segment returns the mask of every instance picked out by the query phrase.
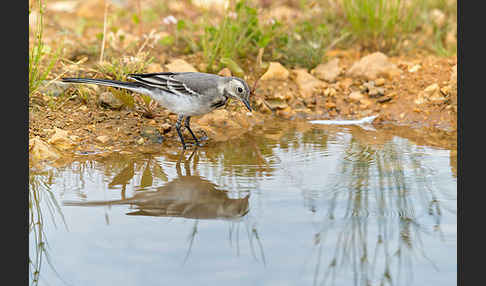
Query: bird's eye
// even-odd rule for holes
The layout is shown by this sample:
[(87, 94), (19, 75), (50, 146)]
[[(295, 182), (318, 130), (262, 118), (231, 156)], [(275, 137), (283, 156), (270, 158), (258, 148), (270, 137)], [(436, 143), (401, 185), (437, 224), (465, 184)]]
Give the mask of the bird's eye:
[(244, 90), (240, 87), (238, 87), (237, 90), (238, 93), (242, 93), (243, 91)]

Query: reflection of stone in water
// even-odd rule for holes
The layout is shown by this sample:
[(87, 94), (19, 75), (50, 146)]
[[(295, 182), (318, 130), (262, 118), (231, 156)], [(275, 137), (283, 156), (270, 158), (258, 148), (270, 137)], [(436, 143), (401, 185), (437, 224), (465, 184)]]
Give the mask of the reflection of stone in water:
[(180, 176), (163, 186), (156, 189), (156, 191), (138, 191), (133, 197), (120, 200), (85, 202), (64, 202), (64, 205), (75, 206), (94, 206), (117, 205), (129, 205), (133, 206), (138, 210), (126, 214), (130, 215), (154, 216), (169, 217), (179, 217), (201, 219), (236, 219), (247, 214), (249, 210), (249, 195), (243, 198), (232, 199), (227, 196), (227, 191), (218, 189), (216, 185), (209, 181), (198, 176)]
[(394, 136), (392, 133), (385, 132), (381, 132), (366, 130), (358, 126), (349, 126), (351, 132), (354, 139), (358, 140), (363, 145), (372, 147), (373, 150), (383, 150), (385, 144), (392, 140)]

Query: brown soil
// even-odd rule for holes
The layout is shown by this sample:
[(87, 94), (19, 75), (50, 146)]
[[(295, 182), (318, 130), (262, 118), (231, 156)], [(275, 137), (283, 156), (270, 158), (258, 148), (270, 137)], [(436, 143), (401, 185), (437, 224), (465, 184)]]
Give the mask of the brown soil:
[[(447, 140), (454, 147), (457, 139), (457, 90), (456, 83), (450, 81), (452, 67), (457, 64), (456, 57), (439, 57), (419, 51), (412, 55), (404, 55), (390, 58), (402, 71), (402, 75), (384, 80), (385, 96), (374, 98), (365, 95), (365, 101), (351, 101), (348, 96), (351, 91), (359, 90), (364, 81), (346, 77), (344, 72), (338, 77), (336, 82), (328, 85), (337, 91), (334, 95), (325, 95), (322, 90), (315, 92), (310, 100), (300, 96), (296, 83), (292, 80), (285, 83), (269, 81), (257, 88), (258, 97), (265, 98), (276, 92), (286, 92), (291, 94), (286, 100), (287, 108), (270, 110), (256, 98), (251, 99), (256, 110), (250, 120), (242, 119), (246, 114), (245, 108), (238, 103), (232, 102), (224, 108), (228, 113), (213, 115), (209, 114), (200, 119), (195, 118), (192, 125), (198, 136), (208, 135), (210, 139), (206, 144), (237, 136), (266, 121), (273, 121), (321, 119), (355, 119), (374, 114), (380, 114), (374, 123), (378, 125), (389, 123), (408, 126), (427, 136), (442, 141)], [(147, 140), (141, 141), (141, 131), (148, 126), (154, 127), (165, 137), (162, 146), (178, 146), (180, 142), (173, 126), (177, 117), (161, 107), (155, 108), (156, 117), (147, 118), (137, 111), (125, 107), (120, 110), (112, 110), (99, 106), (95, 97), (105, 89), (100, 89), (95, 96), (83, 101), (80, 96), (51, 97), (40, 93), (30, 97), (29, 108), (29, 138), (39, 137), (46, 142), (53, 136), (55, 127), (68, 131), (75, 143), (71, 151), (86, 152), (100, 150), (115, 150), (150, 144)], [(84, 43), (99, 43), (97, 39), (83, 39), (88, 34), (95, 35), (103, 30), (99, 26), (87, 25), (84, 36), (75, 36), (63, 40), (66, 58), (75, 61), (87, 53)], [(74, 29), (77, 23), (71, 19), (71, 13), (47, 13), (52, 25), (46, 27), (45, 37), (47, 43), (53, 44), (61, 29)], [(328, 53), (328, 58), (339, 57), (340, 66), (345, 72), (355, 62), (366, 55), (357, 49), (333, 50)], [(447, 99), (438, 104), (426, 103), (418, 105), (414, 102), (418, 95), (428, 86), (437, 83)], [(154, 64), (163, 66), (172, 55), (169, 53), (163, 54), (155, 48), (146, 49), (155, 56)], [(195, 67), (201, 66), (202, 60), (198, 54), (187, 56), (176, 56), (183, 58)], [(118, 27), (125, 30), (128, 35), (137, 35), (140, 31), (128, 22)], [(89, 56), (89, 61), (83, 64), (86, 67), (93, 67), (97, 60), (93, 56)], [(53, 71), (54, 76), (67, 71), (59, 64)], [(421, 68), (415, 72), (409, 72), (410, 67), (420, 63)], [(248, 82), (252, 85), (258, 74), (249, 75)], [(65, 74), (65, 76), (77, 76), (80, 69)], [(213, 120), (220, 119), (223, 123), (212, 126)], [(102, 142), (98, 138), (103, 135), (108, 137), (108, 141)], [(114, 52), (113, 47), (107, 47), (107, 53)], [(227, 134), (229, 129), (241, 130), (233, 133)], [(142, 30), (149, 31), (151, 27), (145, 25)], [(102, 17), (96, 21), (102, 23)]]
[[(263, 105), (254, 112), (256, 117), (265, 120), (290, 120), (330, 118), (355, 119), (374, 114), (380, 114), (374, 124), (391, 123), (410, 126), (419, 129), (425, 129), (429, 133), (435, 131), (448, 135), (452, 141), (456, 141), (457, 117), (457, 93), (451, 93), (449, 100), (441, 104), (424, 104), (417, 106), (414, 101), (418, 94), (431, 84), (438, 83), (441, 88), (448, 86), (452, 66), (456, 64), (456, 59), (430, 56), (419, 56), (412, 59), (404, 58), (390, 58), (393, 62), (403, 69), (403, 76), (385, 82), (385, 95), (393, 95), (389, 101), (380, 103), (381, 98), (370, 98), (366, 104), (349, 101), (347, 96), (351, 90), (358, 88), (364, 81), (341, 77), (332, 86), (336, 86), (337, 91), (335, 96), (316, 95), (316, 103), (302, 109), (302, 101), (297, 95), (295, 100), (290, 100), (290, 110), (276, 110), (268, 112)], [(46, 141), (52, 136), (55, 127), (65, 130), (78, 137), (78, 144), (75, 150), (84, 151), (137, 145), (142, 127), (147, 126), (156, 127), (165, 138), (165, 145), (180, 144), (174, 126), (177, 115), (168, 113), (162, 106), (155, 109), (157, 115), (153, 119), (144, 117), (141, 113), (125, 108), (118, 110), (111, 110), (99, 106), (94, 98), (85, 103), (78, 96), (72, 99), (36, 96), (31, 99), (29, 130), (29, 138), (37, 136)], [(259, 96), (265, 96), (281, 88), (278, 82), (267, 81), (264, 86), (257, 89), (263, 91)], [(246, 114), (244, 108), (233, 101), (226, 109), (237, 113)], [(341, 58), (343, 67), (348, 67), (360, 57), (356, 55)], [(194, 128), (199, 137), (206, 133), (198, 125), (199, 120), (194, 118)], [(414, 73), (408, 72), (408, 65), (421, 64), (421, 69)], [(288, 82), (288, 89), (297, 94), (298, 90), (294, 82)], [(104, 144), (95, 139), (103, 135), (109, 136), (110, 140)]]

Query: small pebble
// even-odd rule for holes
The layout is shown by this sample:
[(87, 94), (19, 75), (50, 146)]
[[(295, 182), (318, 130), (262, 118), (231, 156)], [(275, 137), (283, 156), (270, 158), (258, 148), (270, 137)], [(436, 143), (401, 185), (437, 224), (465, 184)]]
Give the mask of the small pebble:
[(408, 72), (413, 73), (418, 71), (421, 67), (420, 65), (415, 65), (409, 69)]
[(383, 78), (379, 78), (375, 80), (375, 85), (378, 86), (383, 86), (385, 82), (385, 79)]
[(364, 83), (360, 86), (361, 91), (363, 92), (367, 92), (375, 87), (375, 82), (373, 81), (369, 81)]
[(168, 123), (165, 123), (161, 125), (161, 128), (165, 131), (163, 132), (167, 132), (171, 130), (172, 126)]
[(379, 97), (384, 96), (385, 92), (385, 89), (382, 87), (373, 87), (375, 88), (371, 88), (368, 93), (370, 97), (374, 98), (375, 97)]
[(101, 107), (113, 109), (119, 109), (123, 106), (123, 102), (116, 97), (110, 92), (105, 92), (99, 95), (98, 103)]
[(352, 100), (358, 101), (362, 99), (363, 97), (363, 95), (358, 91), (354, 91), (356, 92), (353, 92), (349, 94), (349, 98)]
[(102, 136), (99, 136), (95, 139), (97, 140), (104, 144), (105, 143), (109, 141), (110, 139), (109, 137), (105, 135), (100, 135)]

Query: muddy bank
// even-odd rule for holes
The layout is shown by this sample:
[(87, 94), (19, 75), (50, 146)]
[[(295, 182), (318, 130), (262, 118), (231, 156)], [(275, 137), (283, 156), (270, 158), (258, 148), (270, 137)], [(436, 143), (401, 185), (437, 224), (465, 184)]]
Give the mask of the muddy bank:
[[(263, 73), (247, 80), (251, 85), (259, 78), (255, 97), (250, 100), (255, 112), (249, 113), (240, 103), (233, 101), (224, 107), (206, 115), (194, 118), (192, 122), (193, 129), (198, 137), (206, 138), (206, 146), (238, 137), (255, 129), (284, 122), (303, 122), (314, 119), (357, 119), (372, 115), (378, 115), (373, 124), (377, 126), (392, 124), (408, 126), (431, 144), (437, 144), (455, 146), (457, 129), (457, 74), (456, 59), (430, 56), (410, 58), (390, 58), (380, 53), (374, 53), (363, 56), (353, 51), (332, 51), (326, 56), (329, 60), (310, 71), (303, 69), (288, 70), (277, 63), (270, 63)], [(53, 84), (47, 92), (31, 98), (29, 113), (29, 133), (31, 157), (46, 159), (44, 155), (31, 151), (42, 143), (58, 154), (81, 154), (116, 151), (127, 149), (144, 150), (179, 147), (180, 143), (174, 126), (177, 116), (157, 105), (150, 116), (140, 110), (108, 101), (104, 88), (94, 88), (87, 97), (80, 95), (79, 86), (63, 86)], [(164, 68), (176, 71), (182, 68), (174, 65)], [(187, 68), (188, 62), (178, 61)], [(185, 137), (190, 138), (189, 133), (184, 129)], [(61, 90), (56, 97), (56, 88)]]

